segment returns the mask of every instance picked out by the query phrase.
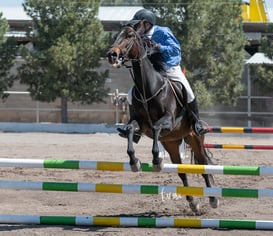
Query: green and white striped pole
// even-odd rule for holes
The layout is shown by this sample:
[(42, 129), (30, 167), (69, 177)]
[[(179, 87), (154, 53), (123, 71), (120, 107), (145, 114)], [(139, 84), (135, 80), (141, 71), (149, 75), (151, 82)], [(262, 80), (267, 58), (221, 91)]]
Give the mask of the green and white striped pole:
[[(75, 169), (88, 169), (93, 170), (116, 171), (131, 171), (129, 163), (121, 162), (94, 161), (88, 160), (53, 160), (31, 159), (20, 159), (4, 158), (0, 158), (0, 167), (10, 167), (33, 168)], [(273, 167), (267, 166), (262, 167), (256, 166), (232, 166), (210, 165), (203, 165), (181, 164), (169, 164), (165, 163), (163, 166), (162, 172), (169, 173), (184, 173), (207, 174), (239, 175), (267, 176), (273, 176)], [(147, 172), (153, 172), (153, 167), (152, 163), (142, 163), (141, 165), (142, 171)]]
[(53, 191), (60, 191), (83, 192), (99, 192), (112, 193), (135, 194), (161, 194), (162, 197), (167, 197), (167, 195), (171, 193), (179, 195), (205, 196), (226, 197), (254, 198), (273, 197), (273, 189), (251, 189), (229, 188), (222, 188), (192, 187), (170, 186), (148, 185), (120, 184), (106, 184), (84, 183), (58, 182), (41, 182), (0, 180), (0, 189), (32, 190)]
[(0, 215), (0, 224), (24, 224), (47, 225), (67, 225), (90, 226), (120, 227), (159, 227), (194, 228), (206, 228), (229, 229), (238, 229), (261, 230), (273, 230), (273, 221), (252, 220), (230, 219), (202, 219), (198, 218), (160, 217), (155, 218), (145, 217), (110, 217), (104, 216), (100, 217), (96, 216), (49, 216), (27, 215)]

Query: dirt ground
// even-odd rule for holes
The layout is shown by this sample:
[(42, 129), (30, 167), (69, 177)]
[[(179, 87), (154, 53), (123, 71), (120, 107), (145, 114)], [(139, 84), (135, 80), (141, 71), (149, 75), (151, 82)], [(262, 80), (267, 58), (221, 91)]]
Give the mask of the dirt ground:
[[(125, 215), (132, 216), (165, 216), (198, 217), (206, 219), (236, 219), (273, 220), (273, 204), (270, 198), (253, 199), (249, 198), (220, 198), (220, 206), (216, 209), (210, 208), (207, 197), (198, 198), (201, 204), (201, 216), (195, 216), (191, 211), (185, 198), (177, 199), (162, 199), (162, 195), (113, 194), (107, 193), (90, 193), (16, 190), (2, 190), (0, 192), (0, 214), (56, 215), (113, 216)], [(64, 159), (108, 161), (128, 161), (126, 150), (126, 140), (121, 138), (116, 134), (99, 133), (95, 134), (67, 134), (45, 133), (0, 133), (0, 158)], [(141, 173), (82, 170), (42, 169), (14, 168), (1, 168), (0, 176), (1, 180), (57, 181), (105, 183), (129, 183), (162, 185), (166, 184), (173, 185), (181, 185), (180, 180), (176, 174), (168, 173)], [(148, 235), (164, 236), (169, 235), (246, 235), (272, 235), (271, 231), (231, 230), (172, 228), (132, 228), (61, 226), (9, 225), (3, 223), (0, 227), (0, 235), (40, 235), (44, 236), (53, 235), (91, 235), (102, 236), (119, 235), (123, 236)], [(272, 151), (250, 150), (232, 150), (210, 149), (214, 156), (214, 161), (220, 165), (236, 165), (273, 166)], [(273, 177), (266, 177), (215, 175), (215, 187), (232, 187), (268, 189), (273, 189)], [(273, 135), (242, 135), (208, 134), (205, 143), (240, 144), (273, 144)], [(144, 162), (151, 162), (151, 139), (144, 138), (135, 146), (137, 156)], [(201, 176), (188, 174), (190, 185), (195, 186), (204, 186), (204, 182)], [(171, 161), (167, 157), (163, 162), (168, 163)], [(184, 162), (189, 163), (191, 159), (187, 158)]]

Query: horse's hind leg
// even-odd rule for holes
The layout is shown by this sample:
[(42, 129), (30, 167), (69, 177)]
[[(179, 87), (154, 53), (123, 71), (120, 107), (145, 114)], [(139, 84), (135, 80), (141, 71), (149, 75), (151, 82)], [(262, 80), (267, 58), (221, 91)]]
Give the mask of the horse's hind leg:
[[(210, 195), (209, 199), (210, 205), (212, 208), (217, 208), (219, 205), (219, 199), (215, 197), (211, 197)], [(212, 187), (211, 183), (210, 182), (210, 178), (211, 180), (212, 176), (207, 174), (204, 174), (202, 175), (205, 181), (207, 187)]]
[[(204, 136), (197, 137), (195, 134), (190, 134), (185, 138), (185, 142), (190, 145), (194, 153), (194, 158), (195, 164), (199, 164), (204, 165), (212, 164), (212, 162), (206, 152), (203, 146), (204, 142)], [(212, 187), (211, 181), (212, 183), (213, 181), (213, 176), (210, 174), (202, 174), (202, 176), (204, 179), (207, 187)], [(212, 208), (217, 208), (219, 205), (219, 199), (216, 197), (210, 196), (209, 199), (210, 204)]]
[[(180, 139), (180, 141), (178, 140), (179, 141), (165, 142), (161, 142), (164, 147), (169, 154), (171, 159), (172, 163), (177, 164), (182, 164), (179, 148), (182, 142)], [(192, 211), (196, 213), (200, 212), (199, 211), (199, 202), (195, 201), (193, 197), (191, 196), (186, 196), (186, 199), (189, 203), (189, 205)], [(179, 173), (178, 175), (182, 181), (184, 186), (187, 187), (189, 186), (187, 176), (185, 173)]]

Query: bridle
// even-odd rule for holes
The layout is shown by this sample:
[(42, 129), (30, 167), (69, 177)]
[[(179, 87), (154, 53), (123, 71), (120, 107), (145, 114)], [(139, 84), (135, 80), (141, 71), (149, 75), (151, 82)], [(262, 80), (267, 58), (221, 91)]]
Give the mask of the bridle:
[[(123, 47), (121, 47), (123, 43), (120, 41), (123, 39), (119, 39), (112, 45), (111, 49), (116, 49), (115, 52), (117, 54), (116, 57), (117, 57), (115, 63), (117, 64), (126, 66), (128, 68), (131, 66), (127, 66), (125, 63), (129, 61), (139, 61), (143, 58), (146, 57), (146, 52), (144, 47), (140, 41), (140, 35), (132, 28), (132, 31), (128, 32), (122, 32), (128, 34), (127, 38), (126, 39), (127, 42), (125, 46)], [(138, 49), (139, 47), (138, 52), (133, 58), (129, 55), (131, 51), (134, 46), (136, 46)], [(125, 31), (127, 28), (131, 28), (132, 27), (127, 26), (126, 27), (123, 31)], [(144, 54), (141, 56), (139, 55)]]

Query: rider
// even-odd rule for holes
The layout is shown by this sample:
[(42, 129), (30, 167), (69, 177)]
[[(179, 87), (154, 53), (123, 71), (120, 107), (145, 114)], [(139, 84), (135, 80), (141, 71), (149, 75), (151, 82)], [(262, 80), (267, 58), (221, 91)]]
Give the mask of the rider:
[[(191, 124), (194, 131), (197, 135), (202, 135), (208, 132), (208, 129), (203, 126), (202, 121), (199, 120), (199, 113), (198, 108), (197, 101), (189, 83), (182, 71), (180, 66), (181, 58), (181, 50), (180, 45), (178, 41), (175, 37), (172, 32), (168, 27), (164, 27), (156, 25), (156, 19), (154, 13), (149, 10), (145, 9), (141, 9), (135, 13), (134, 18), (126, 24), (132, 27), (136, 30), (142, 35), (144, 35), (150, 39), (151, 41), (155, 43), (155, 47), (159, 49), (163, 56), (163, 61), (165, 65), (165, 69), (168, 77), (172, 80), (181, 82), (185, 88), (187, 92), (187, 99), (189, 108), (193, 113), (190, 117)], [(123, 137), (127, 136), (127, 130), (125, 129), (117, 128), (121, 136)]]

